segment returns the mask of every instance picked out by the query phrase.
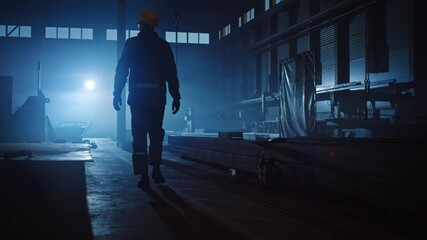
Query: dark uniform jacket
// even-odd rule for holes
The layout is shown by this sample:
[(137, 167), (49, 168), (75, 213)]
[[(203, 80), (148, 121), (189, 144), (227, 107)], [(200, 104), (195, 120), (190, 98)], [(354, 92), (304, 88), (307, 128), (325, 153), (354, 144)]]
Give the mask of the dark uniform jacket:
[(132, 107), (164, 107), (166, 103), (166, 81), (168, 85), (169, 92), (173, 99), (180, 99), (179, 84), (176, 67), (172, 51), (169, 43), (162, 39), (153, 31), (142, 31), (135, 37), (129, 38), (126, 42), (121, 57), (118, 62), (116, 69), (114, 84), (114, 96), (120, 97), (122, 90), (125, 85), (128, 75), (129, 77), (129, 87), (128, 104)]

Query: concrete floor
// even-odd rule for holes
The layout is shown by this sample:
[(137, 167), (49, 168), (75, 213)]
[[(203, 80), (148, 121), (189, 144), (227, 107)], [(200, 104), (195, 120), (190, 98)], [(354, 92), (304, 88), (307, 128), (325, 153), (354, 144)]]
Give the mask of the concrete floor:
[[(164, 151), (162, 169), (167, 183), (157, 185), (152, 182), (150, 190), (143, 191), (137, 187), (138, 176), (133, 175), (130, 152), (118, 148), (112, 139), (89, 139), (99, 147), (88, 150), (89, 146), (59, 143), (51, 143), (30, 146), (34, 148), (34, 158), (28, 159), (22, 158), (0, 159), (0, 235), (2, 239), (108, 240), (171, 239), (219, 239), (248, 240), (282, 239), (427, 239), (427, 223), (425, 219), (417, 219), (406, 216), (397, 218), (395, 213), (391, 217), (361, 206), (352, 206), (332, 198), (327, 198), (314, 194), (297, 194), (277, 189), (260, 189), (253, 175), (239, 171), (234, 175), (230, 175), (230, 169), (183, 158), (175, 153)], [(2, 152), (10, 152), (10, 147), (26, 148), (30, 145), (8, 145)], [(82, 157), (83, 161), (73, 161)]]
[(416, 234), (406, 234), (395, 229), (354, 217), (333, 204), (318, 203), (306, 199), (302, 200), (294, 197), (272, 192), (265, 192), (255, 187), (252, 182), (229, 176), (228, 172), (222, 169), (216, 169), (183, 160), (168, 152), (164, 152), (164, 162), (162, 169), (167, 183), (159, 185), (152, 183), (151, 191), (143, 191), (136, 186), (139, 177), (132, 174), (131, 154), (117, 147), (114, 141), (107, 139), (90, 139), (99, 146), (91, 150), (94, 161), (86, 163), (87, 201), (94, 240), (177, 239), (416, 239)]

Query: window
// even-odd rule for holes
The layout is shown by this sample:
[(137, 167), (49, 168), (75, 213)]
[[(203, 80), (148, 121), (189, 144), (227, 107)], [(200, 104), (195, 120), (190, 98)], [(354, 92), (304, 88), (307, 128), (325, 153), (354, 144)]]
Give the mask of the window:
[(209, 44), (209, 33), (200, 33), (188, 32), (190, 33), (184, 32), (177, 32), (179, 33), (173, 32), (166, 32), (165, 37), (166, 41), (170, 43), (174, 43), (178, 42), (179, 43), (200, 44)]
[(251, 19), (251, 12), (250, 11), (246, 13), (245, 16), (245, 23), (249, 22)]
[(275, 6), (279, 4), (279, 3), (283, 1), (284, 0), (265, 0), (265, 11), (266, 11)]
[(187, 43), (187, 33), (185, 32), (178, 32), (178, 43)]
[(188, 33), (188, 43), (193, 44), (198, 44), (199, 42), (199, 34), (197, 33)]
[(254, 19), (254, 8), (252, 8), (252, 9), (246, 12), (243, 17), (243, 23), (246, 23)]
[(231, 24), (228, 25), (222, 29), (221, 33), (222, 37), (224, 37), (230, 34), (231, 32)]
[(170, 43), (176, 43), (176, 33), (174, 32), (166, 32), (166, 41), (168, 41)]
[(46, 27), (45, 30), (45, 37), (48, 38), (57, 38), (57, 28), (55, 27)]
[(137, 36), (139, 32), (138, 30), (126, 30), (126, 39), (128, 39), (128, 38)]
[(4, 25), (0, 25), (0, 37), (5, 37), (6, 35), (6, 26)]
[(31, 38), (31, 26), (27, 26), (9, 25), (0, 25), (0, 37), (16, 37), (27, 38)]
[[(249, 10), (248, 11), (238, 18), (238, 27), (242, 27), (245, 24), (254, 19), (255, 15), (255, 9), (253, 8)], [(222, 30), (223, 31), (222, 36), (223, 37), (231, 33), (231, 26), (229, 25)], [(269, 3), (269, 2), (270, 1), (266, 0), (266, 4)]]
[[(106, 32), (106, 40), (109, 41), (117, 41), (118, 39), (118, 31), (115, 29), (107, 29)], [(140, 30), (125, 30), (125, 38), (126, 40), (132, 37), (136, 37), (138, 35), (139, 31)]]
[(138, 35), (139, 31), (140, 30), (129, 30), (129, 36), (132, 37), (136, 37)]
[(31, 38), (31, 27), (29, 26), (20, 26), (20, 37), (27, 38)]
[(7, 36), (10, 37), (19, 37), (19, 26), (13, 25), (8, 25), (7, 28)]
[(265, 0), (265, 11), (269, 10), (270, 8), (270, 0)]
[(69, 39), (93, 39), (93, 29), (87, 28), (78, 28), (58, 27), (46, 27), (45, 30), (45, 38)]
[(57, 38), (60, 39), (69, 39), (69, 28), (59, 27), (57, 29), (57, 35), (58, 33)]
[(89, 28), (82, 28), (82, 39), (88, 40), (92, 40), (93, 38), (93, 29)]
[(70, 39), (81, 39), (82, 37), (82, 35), (81, 28), (70, 28)]
[(117, 30), (113, 29), (107, 29), (106, 32), (106, 40), (111, 41), (117, 41)]
[(209, 33), (200, 33), (199, 36), (199, 43), (202, 44), (209, 44)]

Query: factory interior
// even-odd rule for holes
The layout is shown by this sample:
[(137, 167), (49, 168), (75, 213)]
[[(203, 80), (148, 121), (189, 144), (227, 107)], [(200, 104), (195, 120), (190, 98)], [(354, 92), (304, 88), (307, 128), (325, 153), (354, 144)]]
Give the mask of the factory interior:
[[(427, 161), (427, 75), (422, 66), (426, 56), (425, 13), (422, 1), (410, 0), (27, 0), (2, 0), (0, 4), (0, 211), (2, 239), (87, 240), (176, 240), (205, 239), (209, 240), (326, 239), (427, 239)], [(159, 16), (154, 31), (172, 53), (181, 97), (178, 113), (174, 113), (176, 94), (166, 91), (159, 166), (166, 181), (151, 181), (147, 189), (138, 184), (140, 177), (135, 171), (136, 142), (132, 131), (138, 124), (127, 101), (132, 90), (133, 67), (121, 94), (116, 95), (118, 65), (131, 41), (143, 37), (142, 10), (153, 10)], [(156, 151), (150, 144), (156, 141), (150, 130), (146, 154)], [(122, 100), (121, 109), (116, 111), (113, 105), (117, 96)], [(171, 87), (171, 79), (163, 79), (162, 86)], [(148, 65), (161, 62), (156, 56)], [(150, 177), (155, 164), (149, 162)]]

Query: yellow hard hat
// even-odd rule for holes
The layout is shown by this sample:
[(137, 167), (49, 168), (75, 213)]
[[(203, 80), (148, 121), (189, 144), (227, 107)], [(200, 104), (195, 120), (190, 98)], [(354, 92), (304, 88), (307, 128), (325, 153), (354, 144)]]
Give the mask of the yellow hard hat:
[(154, 28), (158, 26), (159, 21), (159, 17), (157, 13), (153, 10), (149, 9), (146, 9), (141, 12), (139, 19), (140, 22), (144, 22), (153, 27)]

